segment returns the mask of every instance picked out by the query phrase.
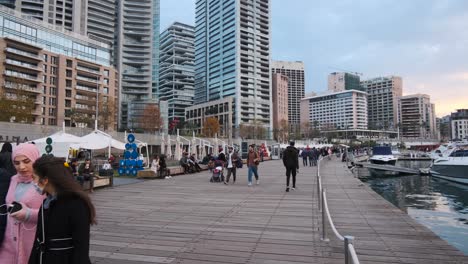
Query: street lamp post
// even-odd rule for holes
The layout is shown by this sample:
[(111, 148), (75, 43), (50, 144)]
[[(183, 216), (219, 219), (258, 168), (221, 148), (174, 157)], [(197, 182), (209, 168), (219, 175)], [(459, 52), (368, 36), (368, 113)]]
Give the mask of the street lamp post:
[(98, 125), (98, 111), (99, 95), (99, 76), (97, 76), (96, 79), (96, 106), (95, 123), (95, 128), (97, 131)]

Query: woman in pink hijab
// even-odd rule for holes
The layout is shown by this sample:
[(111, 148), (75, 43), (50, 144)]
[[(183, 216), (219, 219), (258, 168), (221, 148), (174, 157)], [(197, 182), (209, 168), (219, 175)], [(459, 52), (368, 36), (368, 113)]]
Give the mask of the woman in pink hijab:
[(36, 231), (38, 211), (42, 202), (45, 197), (37, 192), (32, 181), (33, 168), (33, 164), (39, 157), (39, 152), (36, 146), (33, 144), (24, 143), (19, 145), (13, 150), (12, 155), (13, 163), (17, 171), (16, 175), (12, 177), (6, 199), (6, 204), (11, 204), (15, 201), (22, 205), (22, 209), (14, 213), (8, 215), (4, 241), (0, 248), (0, 262), (3, 264), (27, 264), (32, 248)]

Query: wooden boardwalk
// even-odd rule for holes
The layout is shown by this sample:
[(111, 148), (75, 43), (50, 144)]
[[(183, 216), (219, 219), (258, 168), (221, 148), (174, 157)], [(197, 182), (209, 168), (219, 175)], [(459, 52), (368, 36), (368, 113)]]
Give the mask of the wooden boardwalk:
[[(355, 236), (355, 247), (361, 263), (418, 263), (425, 264), (436, 263), (440, 264), (455, 263), (468, 263), (468, 257), (439, 237), (427, 228), (417, 222), (408, 215), (383, 198), (369, 187), (356, 178), (350, 173), (345, 164), (335, 159), (331, 161), (324, 159), (321, 171), (323, 185), (327, 192), (329, 207), (337, 228), (342, 235), (350, 235)], [(338, 241), (330, 231), (328, 232), (332, 247), (339, 245), (334, 251), (341, 251), (341, 242)]]
[(165, 180), (151, 180), (135, 184), (99, 190), (94, 193), (93, 197), (97, 210), (99, 224), (92, 228), (91, 255), (94, 263), (130, 264), (157, 263), (250, 263), (269, 264), (292, 263), (343, 263), (341, 254), (332, 253), (333, 248), (320, 240), (318, 229), (318, 215), (315, 197), (315, 168), (302, 168), (298, 177), (298, 190), (285, 193), (285, 182), (284, 169), (280, 160), (261, 163), (259, 170), (261, 181), (259, 186), (247, 187), (247, 171), (245, 167), (239, 170), (236, 185), (226, 185), (219, 183), (209, 183), (209, 172), (178, 176)]
[[(93, 195), (99, 223), (92, 228), (91, 253), (93, 263), (124, 264), (172, 263), (210, 264), (243, 263), (275, 264), (286, 263), (298, 264), (333, 263), (343, 263), (342, 242), (335, 239), (329, 230), (330, 243), (320, 241), (320, 214), (317, 209), (315, 167), (301, 168), (298, 177), (298, 190), (284, 193), (285, 185), (284, 169), (280, 160), (261, 163), (259, 170), (261, 183), (252, 187), (247, 186), (247, 168), (239, 170), (236, 185), (226, 185), (219, 183), (209, 183), (210, 175), (206, 172), (190, 175), (177, 176), (167, 180), (151, 180), (123, 186), (98, 190)], [(468, 258), (403, 213), (350, 175), (341, 162), (329, 162), (322, 172), (325, 186), (328, 190), (329, 208), (340, 232), (345, 235), (354, 235), (356, 239), (355, 247), (362, 263), (468, 263)]]

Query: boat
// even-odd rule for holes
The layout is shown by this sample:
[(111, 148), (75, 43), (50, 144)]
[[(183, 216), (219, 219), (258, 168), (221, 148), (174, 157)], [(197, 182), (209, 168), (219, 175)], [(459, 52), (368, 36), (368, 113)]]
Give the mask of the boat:
[(391, 147), (385, 146), (377, 146), (372, 148), (372, 155), (369, 159), (370, 163), (374, 164), (385, 165), (395, 165), (397, 160), (397, 158), (392, 154), (392, 150)]
[(468, 184), (468, 142), (462, 143), (456, 143), (447, 148), (448, 151), (443, 152), (440, 156), (433, 161), (430, 171), (432, 176), (455, 182), (464, 184)]

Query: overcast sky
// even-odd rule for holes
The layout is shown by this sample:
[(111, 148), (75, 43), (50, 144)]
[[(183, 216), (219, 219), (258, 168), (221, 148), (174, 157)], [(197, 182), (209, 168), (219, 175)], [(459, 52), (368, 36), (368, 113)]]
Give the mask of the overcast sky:
[[(334, 71), (346, 71), (363, 73), (362, 79), (391, 75), (401, 76), (403, 80), (403, 94), (425, 93), (431, 95), (431, 101), (436, 104), (436, 112), (439, 117), (459, 108), (468, 108), (468, 0), (331, 0), (272, 0), (272, 12), (271, 16), (272, 30), (272, 60), (304, 61), (306, 68), (306, 93), (323, 91), (327, 89), (327, 75)], [(175, 21), (194, 25), (195, 0), (161, 0), (161, 32)]]

